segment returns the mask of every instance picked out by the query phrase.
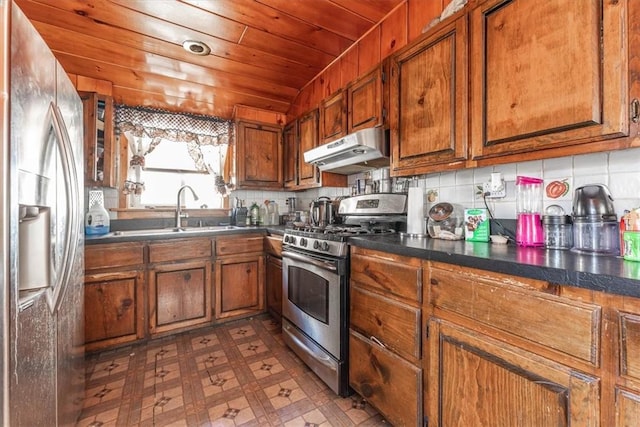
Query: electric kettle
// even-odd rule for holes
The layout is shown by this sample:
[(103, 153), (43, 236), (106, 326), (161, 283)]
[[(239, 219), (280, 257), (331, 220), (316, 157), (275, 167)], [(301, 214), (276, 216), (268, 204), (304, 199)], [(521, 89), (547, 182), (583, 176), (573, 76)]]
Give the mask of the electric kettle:
[(329, 197), (323, 196), (310, 203), (310, 221), (312, 225), (323, 228), (336, 222), (336, 212), (333, 203)]

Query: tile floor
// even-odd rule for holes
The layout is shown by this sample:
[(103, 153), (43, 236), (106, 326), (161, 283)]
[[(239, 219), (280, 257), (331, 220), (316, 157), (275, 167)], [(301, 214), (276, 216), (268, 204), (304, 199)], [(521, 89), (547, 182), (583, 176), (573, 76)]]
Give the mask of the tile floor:
[(267, 314), (210, 328), (206, 328), (119, 349), (88, 355), (86, 361), (86, 397), (78, 426), (283, 426), (287, 427), (344, 426), (389, 426), (381, 416), (357, 394), (344, 398), (338, 397), (293, 353), (283, 344), (279, 324)]

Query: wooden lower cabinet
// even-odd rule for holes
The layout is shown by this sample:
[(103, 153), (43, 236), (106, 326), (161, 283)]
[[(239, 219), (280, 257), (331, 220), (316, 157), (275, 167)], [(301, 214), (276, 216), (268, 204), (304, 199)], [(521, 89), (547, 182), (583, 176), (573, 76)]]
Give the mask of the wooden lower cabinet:
[(390, 423), (395, 426), (417, 426), (422, 425), (422, 390), (423, 386), (422, 369), (400, 357), (379, 344), (350, 329), (349, 342), (349, 379), (351, 387), (379, 410)]
[(155, 266), (149, 273), (149, 292), (150, 306), (149, 315), (150, 319), (149, 328), (151, 334), (163, 333), (208, 322), (212, 320), (211, 273), (211, 264), (209, 260), (195, 262), (161, 265)]
[(247, 256), (235, 256), (225, 259), (216, 260), (215, 285), (216, 290), (215, 307), (215, 315), (217, 320), (241, 315), (256, 314), (264, 310), (264, 255), (249, 255)]
[(240, 316), (246, 316), (259, 313), (265, 310), (264, 295), (265, 270), (264, 241), (264, 234), (244, 234), (240, 236), (225, 236), (216, 239), (215, 290), (215, 319), (225, 319)]
[(421, 305), (423, 297), (422, 278), (422, 265), (420, 260), (356, 247), (351, 247), (350, 292), (349, 382), (352, 388), (366, 399), (394, 426), (422, 426), (423, 402), (422, 346), (421, 333), (422, 328)]
[(271, 314), (278, 318), (282, 317), (283, 288), (282, 275), (282, 259), (271, 255), (267, 255), (266, 260), (266, 300), (267, 308)]
[(85, 315), (85, 345), (87, 352), (137, 340), (144, 337), (144, 272), (137, 270), (89, 274), (85, 275), (84, 289)]
[(265, 277), (266, 299), (266, 304), (268, 311), (278, 319), (282, 317), (283, 286), (282, 277), (282, 236), (278, 235), (272, 235), (264, 237), (264, 249), (266, 253), (266, 273)]
[(86, 245), (85, 251), (84, 303), (85, 323), (85, 350), (90, 352), (135, 341), (144, 338), (146, 330), (145, 324), (146, 290), (144, 258), (144, 245), (139, 242), (129, 242), (118, 245), (106, 244)]
[(429, 424), (441, 426), (543, 426), (598, 425), (599, 413), (600, 379), (596, 378), (535, 354), (449, 322), (433, 319), (429, 322), (430, 364), (429, 387), (430, 402)]
[(173, 332), (197, 325), (208, 323), (212, 320), (212, 261), (214, 245), (210, 238), (195, 238), (169, 241), (150, 242), (148, 246), (149, 258), (149, 331), (151, 335)]
[(613, 361), (615, 365), (610, 369), (617, 373), (615, 380), (613, 398), (615, 402), (615, 427), (630, 427), (640, 425), (640, 299), (620, 297), (611, 297), (614, 301), (614, 307), (609, 316), (605, 317), (606, 328), (611, 328), (615, 349)]

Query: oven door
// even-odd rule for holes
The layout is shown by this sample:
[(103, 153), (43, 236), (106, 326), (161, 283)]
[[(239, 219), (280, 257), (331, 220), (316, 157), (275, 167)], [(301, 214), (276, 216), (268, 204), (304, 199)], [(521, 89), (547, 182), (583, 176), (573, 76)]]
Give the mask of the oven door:
[(345, 269), (341, 264), (346, 260), (332, 259), (291, 251), (284, 250), (282, 254), (283, 258), (283, 316), (310, 338), (340, 361), (346, 352), (341, 347), (341, 331), (344, 314), (346, 310), (346, 282)]

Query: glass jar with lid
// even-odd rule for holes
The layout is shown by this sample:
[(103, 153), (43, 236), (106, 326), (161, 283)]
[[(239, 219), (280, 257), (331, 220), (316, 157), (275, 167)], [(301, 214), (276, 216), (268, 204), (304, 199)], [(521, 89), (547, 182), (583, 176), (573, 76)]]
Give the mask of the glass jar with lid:
[(546, 208), (543, 218), (544, 240), (545, 247), (548, 249), (571, 249), (573, 245), (573, 234), (572, 219), (570, 215), (566, 215), (564, 210), (561, 206), (555, 205), (551, 205)]

